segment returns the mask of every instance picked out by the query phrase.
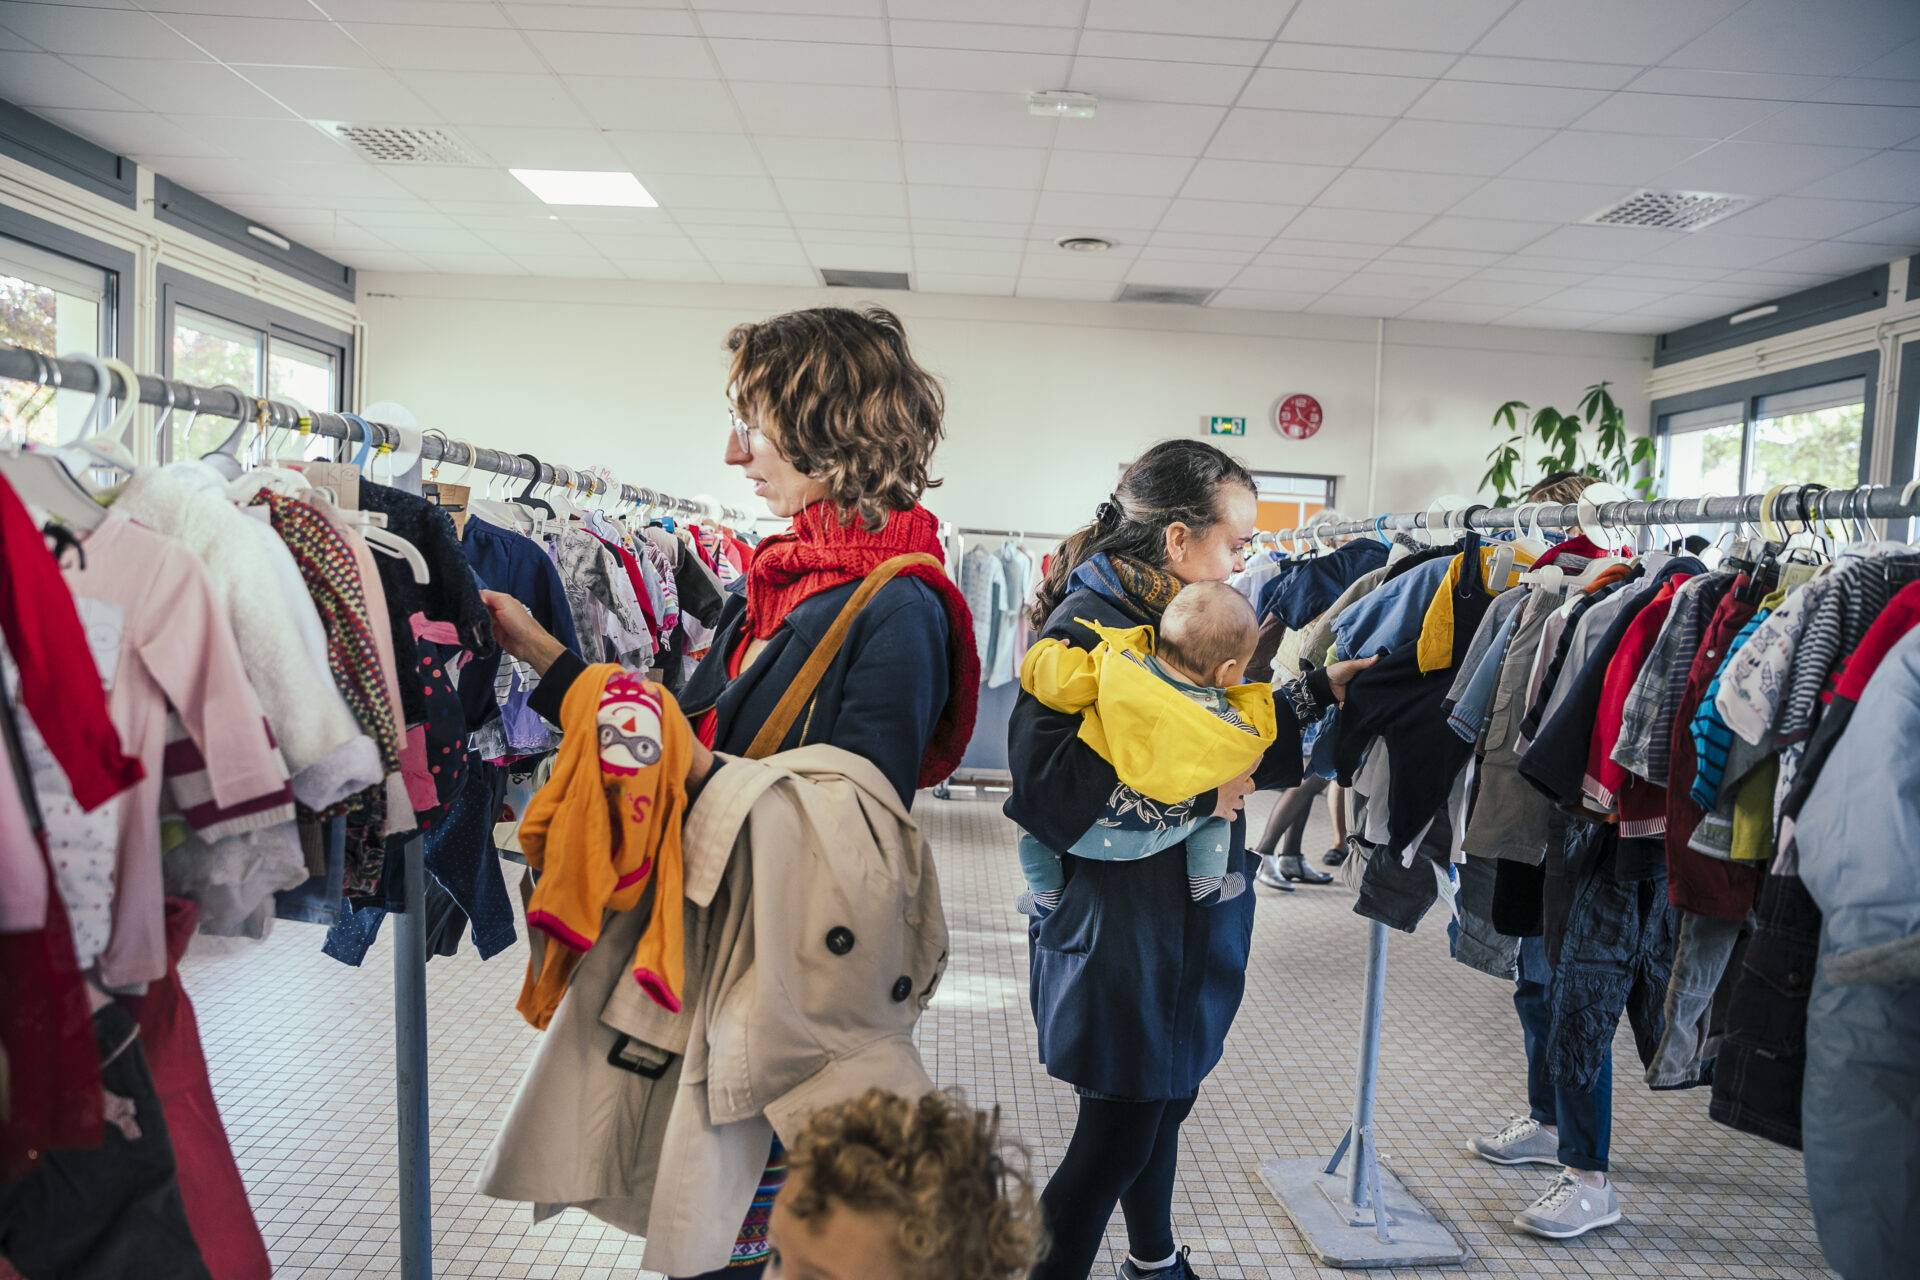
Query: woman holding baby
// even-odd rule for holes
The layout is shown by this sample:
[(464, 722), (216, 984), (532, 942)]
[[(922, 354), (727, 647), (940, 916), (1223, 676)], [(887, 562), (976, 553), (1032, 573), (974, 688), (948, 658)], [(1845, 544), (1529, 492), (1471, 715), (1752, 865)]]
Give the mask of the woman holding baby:
[[(1192, 1275), (1173, 1233), (1170, 1213), (1180, 1130), (1200, 1085), (1216, 1064), (1241, 999), (1252, 931), (1254, 895), (1198, 902), (1190, 888), (1187, 853), (1174, 833), (1216, 817), (1231, 824), (1226, 872), (1252, 875), (1242, 808), (1252, 790), (1293, 786), (1301, 780), (1301, 731), (1337, 702), (1363, 663), (1338, 663), (1273, 691), (1273, 742), (1252, 770), (1209, 793), (1166, 805), (1122, 784), (1114, 766), (1083, 739), (1082, 715), (1056, 710), (1023, 691), (1012, 716), (1008, 749), (1014, 788), (1005, 810), (1031, 838), (1055, 853), (1069, 853), (1098, 826), (1161, 851), (1123, 862), (1069, 855), (1056, 903), (1030, 926), (1030, 993), (1042, 1060), (1050, 1074), (1075, 1086), (1081, 1104), (1073, 1138), (1042, 1199), (1052, 1244), (1035, 1280), (1086, 1280), (1116, 1203), (1125, 1215), (1129, 1255), (1120, 1276), (1183, 1280)], [(1171, 440), (1154, 446), (1132, 463), (1093, 521), (1062, 545), (1038, 594), (1033, 620), (1043, 635), (1091, 652), (1102, 640), (1086, 623), (1110, 630), (1155, 626), (1186, 585), (1222, 581), (1238, 571), (1255, 530), (1256, 498), (1251, 473), (1225, 453), (1201, 441)]]

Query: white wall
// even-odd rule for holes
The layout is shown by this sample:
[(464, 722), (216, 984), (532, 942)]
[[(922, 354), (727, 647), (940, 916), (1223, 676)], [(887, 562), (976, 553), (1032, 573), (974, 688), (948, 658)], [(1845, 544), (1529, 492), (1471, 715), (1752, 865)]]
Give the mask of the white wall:
[[(1126, 461), (1157, 438), (1201, 434), (1208, 414), (1248, 416), (1247, 439), (1222, 442), (1256, 468), (1340, 475), (1340, 507), (1353, 512), (1419, 507), (1441, 492), (1473, 493), (1495, 435), (1487, 426), (1493, 409), (1509, 397), (1569, 407), (1588, 383), (1609, 378), (1636, 428), (1644, 431), (1651, 340), (1639, 337), (1390, 322), (1378, 347), (1379, 322), (1354, 318), (881, 293), (905, 319), (916, 353), (946, 382), (949, 434), (935, 464), (948, 483), (928, 499), (937, 514), (965, 525), (1062, 532), (1087, 519)], [(760, 509), (720, 459), (726, 423), (724, 335), (732, 324), (798, 306), (858, 303), (865, 295), (848, 292), (516, 278), (363, 275), (364, 400), (397, 399), (427, 425), (482, 445), (526, 452), (571, 466), (608, 465), (623, 481)], [(1287, 441), (1267, 421), (1278, 398), (1302, 390), (1321, 399), (1327, 424), (1311, 442)], [(1369, 505), (1377, 357), (1381, 413), (1377, 489)]]

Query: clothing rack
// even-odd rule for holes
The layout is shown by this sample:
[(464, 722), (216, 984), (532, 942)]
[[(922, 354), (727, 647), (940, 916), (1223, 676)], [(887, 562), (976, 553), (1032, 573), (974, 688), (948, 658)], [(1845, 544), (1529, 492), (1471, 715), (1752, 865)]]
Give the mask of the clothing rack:
[[(455, 440), (436, 430), (420, 431), (369, 421), (372, 439), (344, 414), (308, 410), (289, 402), (255, 398), (228, 387), (209, 388), (140, 373), (138, 397), (141, 403), (196, 415), (203, 414), (321, 436), (351, 444), (368, 443), (377, 451), (417, 451), (424, 462), (446, 462), (540, 484), (554, 485), (585, 496), (609, 496), (622, 503), (653, 508), (680, 515), (706, 516), (742, 526), (750, 520), (740, 509), (674, 496), (652, 488), (612, 482), (593, 471), (540, 461), (526, 455), (490, 449)], [(93, 393), (99, 390), (97, 371), (89, 361), (48, 357), (26, 348), (0, 344), (0, 378)]]
[(1063, 542), (1068, 535), (1040, 532), (1029, 532), (1020, 530), (979, 528), (956, 526), (948, 526), (946, 533), (980, 537), (999, 537), (1010, 538), (1020, 541), (1044, 541), (1056, 543)]
[[(1388, 939), (1386, 924), (1369, 921), (1367, 972), (1351, 1125), (1327, 1161), (1270, 1159), (1261, 1174), (1312, 1250), (1327, 1266), (1350, 1268), (1458, 1263), (1464, 1251), (1392, 1173), (1380, 1169), (1374, 1121), (1381, 1040)], [(1835, 490), (1814, 484), (1778, 485), (1765, 493), (1637, 501), (1524, 504), (1514, 507), (1473, 506), (1387, 514), (1364, 520), (1322, 522), (1276, 533), (1276, 539), (1370, 535), (1433, 529), (1449, 533), (1515, 531), (1532, 526), (1555, 529), (1747, 523), (1767, 527), (1809, 527), (1824, 521), (1892, 520), (1920, 515), (1920, 479), (1904, 485), (1867, 485)], [(1339, 1175), (1341, 1161), (1351, 1155), (1345, 1177)]]
[[(394, 913), (394, 954), (397, 1168), (403, 1280), (429, 1280), (433, 1272), (424, 892), (423, 841), (417, 833), (404, 844), (404, 911)], [(366, 441), (366, 434), (341, 414), (310, 412), (285, 402), (257, 399), (228, 388), (208, 388), (147, 375), (137, 375), (140, 403), (232, 418), (239, 424), (257, 422), (352, 443)], [(563, 487), (586, 496), (613, 493), (606, 478), (448, 439), (438, 433), (417, 433), (373, 422), (373, 447), (416, 449), (427, 462), (445, 460), (489, 472)], [(24, 348), (0, 344), (0, 378), (89, 392), (100, 390), (96, 369), (85, 361), (47, 357)], [(618, 486), (619, 501), (690, 515), (727, 518), (746, 524), (744, 513), (624, 484)], [(344, 837), (343, 825), (328, 832), (330, 840)]]

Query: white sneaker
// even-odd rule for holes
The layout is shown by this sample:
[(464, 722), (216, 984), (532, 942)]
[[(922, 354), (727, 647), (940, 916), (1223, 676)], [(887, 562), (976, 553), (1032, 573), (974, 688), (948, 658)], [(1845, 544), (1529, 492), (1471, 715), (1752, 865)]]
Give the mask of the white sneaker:
[(1586, 1183), (1570, 1170), (1563, 1169), (1549, 1189), (1514, 1220), (1514, 1225), (1531, 1234), (1548, 1239), (1561, 1240), (1578, 1237), (1596, 1228), (1619, 1223), (1622, 1217), (1618, 1196), (1610, 1182), (1596, 1187)]
[(1506, 1127), (1489, 1137), (1473, 1137), (1468, 1144), (1469, 1151), (1493, 1163), (1510, 1166), (1532, 1163), (1551, 1165), (1559, 1165), (1557, 1136), (1546, 1134), (1539, 1122), (1526, 1115), (1512, 1119)]

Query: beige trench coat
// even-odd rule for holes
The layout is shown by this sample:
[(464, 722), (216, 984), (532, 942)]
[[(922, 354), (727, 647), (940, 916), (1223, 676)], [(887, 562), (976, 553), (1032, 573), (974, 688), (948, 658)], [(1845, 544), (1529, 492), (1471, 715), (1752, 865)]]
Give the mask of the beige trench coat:
[(759, 762), (729, 758), (703, 790), (685, 825), (686, 1008), (675, 1016), (653, 1004), (624, 971), (650, 904), (611, 919), (575, 975), (507, 1112), (477, 1185), (487, 1196), (533, 1203), (536, 1220), (573, 1204), (630, 1233), (648, 1236), (645, 1267), (679, 1276), (723, 1268), (759, 1181), (774, 1134), (790, 1143), (812, 1110), (877, 1086), (912, 1095), (932, 1088), (910, 1036), (946, 967), (948, 932), (930, 848), (890, 784), (871, 762), (835, 747), (810, 745)]

